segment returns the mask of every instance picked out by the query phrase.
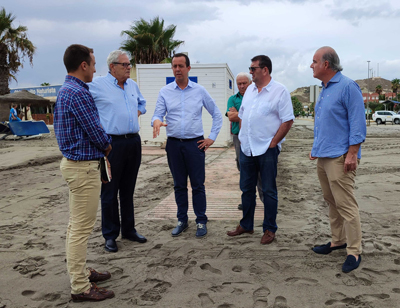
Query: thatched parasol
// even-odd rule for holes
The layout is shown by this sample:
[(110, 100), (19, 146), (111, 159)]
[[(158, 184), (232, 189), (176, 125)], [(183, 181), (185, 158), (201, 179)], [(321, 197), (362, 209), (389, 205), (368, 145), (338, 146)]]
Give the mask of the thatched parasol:
[(19, 104), (23, 106), (30, 104), (33, 106), (44, 107), (51, 105), (50, 101), (40, 96), (33, 94), (26, 90), (20, 90), (22, 91), (15, 92), (13, 93), (0, 96), (0, 104), (8, 104), (15, 103)]
[(44, 107), (51, 106), (52, 102), (40, 96), (33, 94), (26, 90), (22, 90), (20, 91), (9, 94), (4, 95), (0, 95), (0, 121), (8, 120), (9, 111), (11, 103), (15, 103), (22, 106), (26, 115), (26, 106), (30, 105), (37, 107)]

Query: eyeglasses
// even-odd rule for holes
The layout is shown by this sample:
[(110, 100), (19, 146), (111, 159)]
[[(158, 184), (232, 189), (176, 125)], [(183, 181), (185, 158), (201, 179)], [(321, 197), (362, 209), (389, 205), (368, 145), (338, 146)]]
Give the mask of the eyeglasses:
[(249, 71), (253, 72), (258, 68), (263, 68), (266, 66), (262, 67), (249, 67)]
[(117, 64), (121, 65), (125, 68), (129, 67), (130, 65), (131, 67), (131, 63), (124, 63), (116, 62), (112, 62), (113, 64)]

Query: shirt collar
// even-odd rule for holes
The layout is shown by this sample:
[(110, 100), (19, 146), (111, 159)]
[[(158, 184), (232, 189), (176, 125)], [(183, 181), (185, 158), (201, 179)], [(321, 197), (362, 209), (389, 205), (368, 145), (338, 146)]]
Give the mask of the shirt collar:
[(322, 86), (325, 88), (327, 88), (328, 87), (330, 83), (337, 83), (342, 79), (342, 75), (340, 71), (338, 71), (328, 82), (326, 87), (325, 87), (323, 82), (321, 82)]
[[(274, 80), (271, 76), (271, 79), (269, 83), (264, 87), (262, 89), (260, 92), (261, 92), (265, 89), (268, 93), (270, 91), (270, 87), (271, 89), (273, 82), (274, 84)], [(252, 85), (253, 83), (253, 87), (252, 91), (258, 91), (258, 89), (255, 83), (253, 81)]]
[[(193, 83), (189, 78), (188, 83), (188, 84), (185, 89), (188, 88), (193, 88)], [(174, 89), (179, 88), (179, 89), (181, 88), (177, 85), (176, 80), (173, 81)]]
[(89, 89), (88, 85), (83, 81), (80, 79), (70, 75), (67, 75), (65, 79), (65, 81), (74, 82), (82, 86), (87, 89)]
[(237, 92), (237, 94), (235, 95), (237, 98), (241, 98), (244, 96), (239, 93), (241, 92)]
[[(109, 71), (108, 74), (107, 73), (106, 78), (110, 80), (113, 84), (118, 85), (118, 81)], [(127, 81), (126, 82), (125, 80), (124, 85), (127, 85)]]

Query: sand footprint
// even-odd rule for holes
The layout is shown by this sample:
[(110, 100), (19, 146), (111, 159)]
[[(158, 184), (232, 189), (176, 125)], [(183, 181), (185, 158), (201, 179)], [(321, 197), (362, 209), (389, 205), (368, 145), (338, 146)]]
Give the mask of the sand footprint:
[(215, 274), (217, 274), (221, 275), (223, 273), (218, 269), (214, 268), (208, 263), (204, 263), (206, 264), (203, 264), (199, 267), (203, 270), (207, 270)]
[(309, 285), (310, 286), (318, 284), (318, 280), (306, 278), (296, 277), (292, 277), (287, 279), (284, 281), (289, 282), (295, 284), (305, 285)]
[(192, 261), (189, 263), (189, 267), (188, 265), (184, 270), (184, 272), (183, 272), (185, 276), (190, 276), (193, 272), (193, 268), (197, 263), (196, 261)]
[(202, 293), (198, 294), (199, 299), (200, 297), (201, 303), (201, 307), (208, 308), (214, 307), (214, 302), (207, 293)]
[(285, 308), (289, 307), (287, 305), (287, 301), (285, 297), (281, 296), (277, 296), (275, 299), (275, 301), (272, 308)]
[(271, 292), (270, 291), (267, 287), (261, 287), (259, 288), (253, 292), (253, 299), (254, 301), (253, 308), (259, 308), (268, 307), (268, 300), (267, 298)]
[(232, 271), (237, 272), (241, 272), (242, 271), (242, 267), (238, 265), (236, 267), (235, 265), (232, 269)]

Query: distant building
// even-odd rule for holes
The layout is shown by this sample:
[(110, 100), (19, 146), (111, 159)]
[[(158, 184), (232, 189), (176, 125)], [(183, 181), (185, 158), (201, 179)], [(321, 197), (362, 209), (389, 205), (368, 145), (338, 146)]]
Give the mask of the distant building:
[[(365, 103), (368, 102), (379, 102), (379, 94), (377, 93), (362, 93), (363, 98)], [(396, 98), (396, 94), (393, 92), (382, 92), (381, 96), (384, 95), (387, 100), (395, 99)]]
[[(230, 131), (230, 123), (228, 118), (224, 116), (229, 97), (235, 93), (235, 79), (230, 69), (226, 63), (214, 64), (201, 64), (193, 63), (191, 67), (189, 79), (205, 87), (216, 103), (223, 116), (223, 125), (217, 138), (214, 144), (217, 147), (224, 147), (228, 145), (232, 142), (232, 137)], [(147, 102), (146, 107), (147, 113), (139, 117), (140, 131), (141, 138), (143, 143), (154, 146), (163, 144), (167, 138), (165, 129), (161, 129), (160, 134), (157, 138), (153, 139), (153, 129), (151, 126), (151, 121), (160, 89), (167, 84), (175, 80), (170, 64), (136, 64), (136, 73), (137, 83), (143, 96)], [(208, 137), (212, 124), (212, 119), (206, 110), (203, 110), (203, 118), (204, 136)]]

